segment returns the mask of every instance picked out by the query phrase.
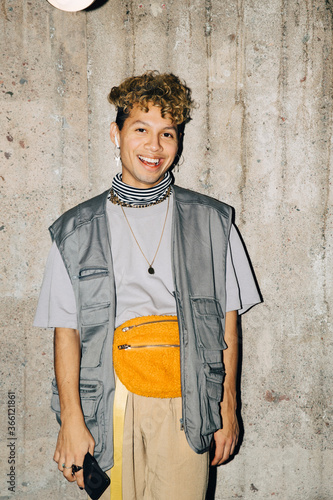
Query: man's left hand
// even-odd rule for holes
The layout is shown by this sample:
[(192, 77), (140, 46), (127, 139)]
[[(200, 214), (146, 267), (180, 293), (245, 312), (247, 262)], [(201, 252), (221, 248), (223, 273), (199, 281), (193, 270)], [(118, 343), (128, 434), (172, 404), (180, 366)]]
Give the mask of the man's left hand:
[(236, 444), (237, 444), (239, 435), (239, 427), (237, 418), (235, 410), (233, 408), (225, 409), (222, 403), (221, 408), (221, 413), (222, 417), (223, 427), (214, 433), (215, 449), (215, 455), (211, 463), (212, 466), (219, 466), (231, 457), (234, 452)]

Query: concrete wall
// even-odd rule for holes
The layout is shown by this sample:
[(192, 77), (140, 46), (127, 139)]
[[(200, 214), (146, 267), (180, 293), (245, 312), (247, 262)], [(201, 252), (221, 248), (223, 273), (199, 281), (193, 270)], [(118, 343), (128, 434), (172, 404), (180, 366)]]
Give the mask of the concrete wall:
[[(108, 130), (115, 113), (106, 100), (107, 90), (127, 76), (150, 69), (176, 72), (191, 86), (198, 105), (186, 134), (184, 161), (176, 173), (177, 183), (224, 200), (236, 208), (236, 220), (247, 244), (265, 302), (245, 315), (242, 324), (243, 333), (242, 396), (243, 442), (235, 459), (218, 470), (215, 498), (328, 500), (333, 498), (332, 471), (332, 341), (329, 318), (332, 301), (332, 198), (331, 186), (332, 146), (332, 2), (321, 0), (229, 0), (170, 0), (94, 2), (97, 8), (77, 13), (64, 13), (52, 7), (46, 0), (2, 0), (0, 7), (1, 31), (0, 106), (1, 210), (1, 338), (0, 499), (65, 499), (84, 498), (75, 486), (66, 483), (52, 461), (58, 426), (49, 408), (52, 368), (52, 332), (35, 329), (31, 326), (49, 245), (48, 225), (68, 207), (107, 188), (116, 170)], [(15, 453), (15, 493), (8, 490), (9, 452)], [(15, 436), (8, 429), (8, 410), (15, 400)]]

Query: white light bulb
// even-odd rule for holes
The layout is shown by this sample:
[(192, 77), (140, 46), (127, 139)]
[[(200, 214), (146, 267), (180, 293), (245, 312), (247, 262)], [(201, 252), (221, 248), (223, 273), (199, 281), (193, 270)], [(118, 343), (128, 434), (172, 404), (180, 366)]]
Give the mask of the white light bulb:
[(90, 6), (94, 1), (95, 0), (48, 0), (51, 5), (61, 10), (69, 12), (76, 12), (84, 9)]

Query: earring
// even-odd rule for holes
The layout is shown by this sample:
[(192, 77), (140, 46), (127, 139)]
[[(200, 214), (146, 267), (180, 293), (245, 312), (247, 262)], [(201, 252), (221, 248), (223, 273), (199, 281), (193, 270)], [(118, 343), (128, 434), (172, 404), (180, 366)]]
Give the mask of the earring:
[(114, 157), (117, 167), (118, 171), (119, 169), (120, 171), (122, 163), (121, 165), (120, 147), (118, 146), (116, 146), (114, 152)]
[(178, 152), (175, 157), (174, 164), (174, 165), (176, 168), (177, 173), (179, 173), (179, 168), (184, 162), (184, 158), (183, 154), (179, 155)]

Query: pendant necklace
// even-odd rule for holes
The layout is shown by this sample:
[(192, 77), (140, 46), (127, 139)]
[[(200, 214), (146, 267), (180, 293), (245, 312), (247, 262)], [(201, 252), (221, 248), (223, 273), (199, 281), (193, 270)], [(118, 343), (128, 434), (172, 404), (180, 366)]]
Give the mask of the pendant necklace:
[(152, 275), (156, 273), (153, 267), (153, 264), (156, 258), (158, 251), (160, 247), (165, 228), (168, 214), (169, 208), (170, 197), (168, 197), (168, 201), (166, 214), (163, 226), (162, 231), (156, 251), (152, 261), (150, 262), (149, 262), (142, 249), (134, 233), (126, 215), (124, 209), (122, 205), (120, 205), (126, 221), (132, 234), (137, 245), (141, 253), (145, 259), (148, 264), (148, 273)]

